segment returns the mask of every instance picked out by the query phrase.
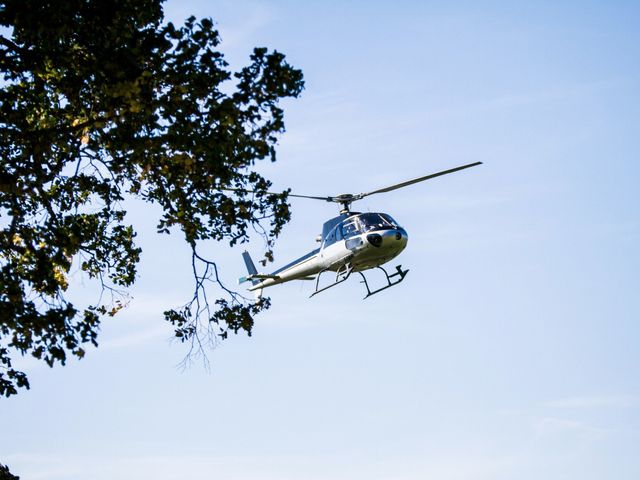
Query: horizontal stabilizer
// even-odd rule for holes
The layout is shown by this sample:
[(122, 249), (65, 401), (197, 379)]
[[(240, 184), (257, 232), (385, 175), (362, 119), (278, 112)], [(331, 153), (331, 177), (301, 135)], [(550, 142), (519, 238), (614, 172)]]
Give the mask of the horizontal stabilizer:
[(250, 281), (255, 284), (262, 280), (271, 279), (276, 279), (280, 278), (276, 275), (262, 274), (252, 274), (250, 275), (245, 277), (241, 277), (239, 280), (239, 284), (249, 281)]

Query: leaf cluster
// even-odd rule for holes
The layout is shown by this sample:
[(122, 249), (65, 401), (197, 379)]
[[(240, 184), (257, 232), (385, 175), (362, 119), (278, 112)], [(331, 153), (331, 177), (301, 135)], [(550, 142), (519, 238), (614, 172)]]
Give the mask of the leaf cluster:
[[(283, 112), (278, 103), (284, 97), (298, 97), (303, 87), (302, 73), (288, 64), (281, 53), (256, 47), (247, 66), (234, 74), (218, 49), (221, 40), (212, 20), (189, 18), (181, 27), (163, 21), (162, 0), (68, 0), (60, 3), (43, 0), (6, 0), (0, 2), (0, 25), (11, 33), (0, 35), (0, 70), (3, 85), (0, 96), (0, 394), (10, 395), (29, 385), (26, 375), (12, 367), (11, 351), (29, 354), (50, 364), (65, 363), (68, 355), (84, 356), (84, 343), (96, 345), (100, 319), (116, 313), (125, 304), (118, 295), (135, 281), (140, 254), (133, 225), (127, 224), (123, 201), (131, 195), (162, 208), (157, 229), (164, 234), (178, 229), (195, 253), (198, 242), (210, 239), (234, 243), (246, 241), (252, 228), (263, 233), (269, 247), (289, 218), (287, 194), (268, 194), (270, 182), (251, 169), (259, 159), (274, 160), (278, 135), (284, 132)], [(218, 313), (212, 313), (204, 320), (222, 325), (222, 332), (252, 329), (249, 318), (259, 310), (228, 290), (230, 300), (220, 300)], [(66, 298), (72, 266), (98, 281), (103, 295), (92, 304), (77, 308)], [(195, 271), (197, 300), (204, 286)], [(182, 323), (194, 323), (193, 319), (183, 314)], [(198, 255), (205, 266), (212, 264)], [(234, 188), (232, 195), (222, 188)]]
[(17, 476), (12, 474), (7, 466), (0, 464), (0, 480), (19, 480), (20, 477)]

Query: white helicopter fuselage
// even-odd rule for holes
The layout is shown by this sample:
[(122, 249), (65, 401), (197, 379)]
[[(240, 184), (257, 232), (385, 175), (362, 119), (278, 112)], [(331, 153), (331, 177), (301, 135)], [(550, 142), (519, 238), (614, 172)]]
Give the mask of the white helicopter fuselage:
[[(289, 197), (312, 199), (340, 204), (342, 208), (339, 216), (324, 222), (322, 234), (317, 238), (322, 242), (319, 248), (272, 273), (264, 274), (258, 272), (247, 251), (243, 255), (249, 275), (240, 279), (240, 283), (251, 282), (250, 290), (260, 297), (264, 288), (294, 280), (317, 280), (313, 296), (346, 280), (353, 271), (359, 273), (367, 290), (366, 298), (402, 282), (409, 271), (397, 265), (394, 273), (389, 274), (382, 265), (394, 258), (406, 247), (408, 237), (406, 231), (385, 213), (359, 213), (350, 211), (350, 205), (354, 202), (371, 195), (384, 193), (476, 166), (483, 162), (475, 162), (391, 185), (380, 189), (354, 195), (348, 193), (329, 197), (289, 194)], [(386, 277), (386, 285), (371, 289), (363, 272), (373, 267), (383, 271)], [(324, 272), (336, 272), (336, 278), (333, 284), (320, 288), (320, 278)], [(223, 190), (246, 193), (251, 191), (232, 188), (227, 188)]]
[[(242, 278), (241, 281), (254, 281), (249, 291), (259, 291), (267, 287), (294, 280), (313, 280), (317, 274), (327, 271), (339, 272), (347, 270), (354, 271), (361, 271), (380, 266), (399, 255), (407, 244), (408, 236), (405, 230), (399, 226), (387, 214), (348, 214), (327, 222), (321, 247), (270, 274), (260, 274), (252, 272), (253, 263), (247, 265), (250, 271), (249, 277)], [(374, 225), (371, 219), (378, 219), (379, 225)]]

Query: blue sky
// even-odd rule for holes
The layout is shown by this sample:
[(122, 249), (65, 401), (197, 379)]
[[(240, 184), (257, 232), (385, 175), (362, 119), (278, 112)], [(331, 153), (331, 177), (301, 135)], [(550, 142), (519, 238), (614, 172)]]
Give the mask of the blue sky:
[[(103, 325), (100, 347), (82, 360), (54, 370), (25, 358), (33, 388), (0, 404), (0, 460), (24, 479), (253, 479), (482, 480), (637, 479), (640, 475), (639, 297), (640, 237), (638, 144), (640, 136), (640, 6), (634, 2), (181, 2), (168, 2), (166, 16), (177, 21), (190, 14), (214, 17), (223, 37), (221, 48), (234, 68), (245, 64), (254, 45), (277, 48), (305, 73), (306, 89), (300, 99), (285, 102), (287, 132), (280, 141), (278, 163), (259, 167), (278, 188), (311, 195), (356, 193), (470, 162), (483, 161), (483, 166), (361, 201), (359, 210), (389, 212), (409, 231), (409, 246), (396, 261), (411, 270), (403, 284), (362, 302), (363, 288), (355, 279), (309, 300), (310, 284), (289, 284), (271, 289), (272, 309), (257, 318), (253, 337), (232, 337), (209, 354), (210, 370), (196, 362), (185, 370), (176, 367), (186, 353), (160, 318), (162, 310), (182, 304), (192, 292), (188, 252), (179, 239), (154, 234), (154, 209), (133, 203), (130, 210), (144, 253), (130, 308)], [(300, 200), (293, 203), (293, 218), (276, 247), (276, 263), (285, 263), (313, 248), (323, 221), (336, 213), (333, 205)], [(239, 249), (213, 244), (207, 247), (231, 286), (244, 272)], [(77, 275), (74, 280), (81, 295), (90, 295), (91, 286)], [(262, 244), (257, 240), (248, 249), (258, 258)]]

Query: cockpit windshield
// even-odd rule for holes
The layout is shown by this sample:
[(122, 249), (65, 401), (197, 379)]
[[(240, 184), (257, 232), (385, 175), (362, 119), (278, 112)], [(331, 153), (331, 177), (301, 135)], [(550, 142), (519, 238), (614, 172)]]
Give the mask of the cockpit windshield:
[(371, 230), (391, 229), (398, 228), (398, 224), (393, 218), (386, 214), (382, 213), (363, 213), (348, 219), (342, 226), (342, 237), (347, 238), (356, 234), (364, 233)]

